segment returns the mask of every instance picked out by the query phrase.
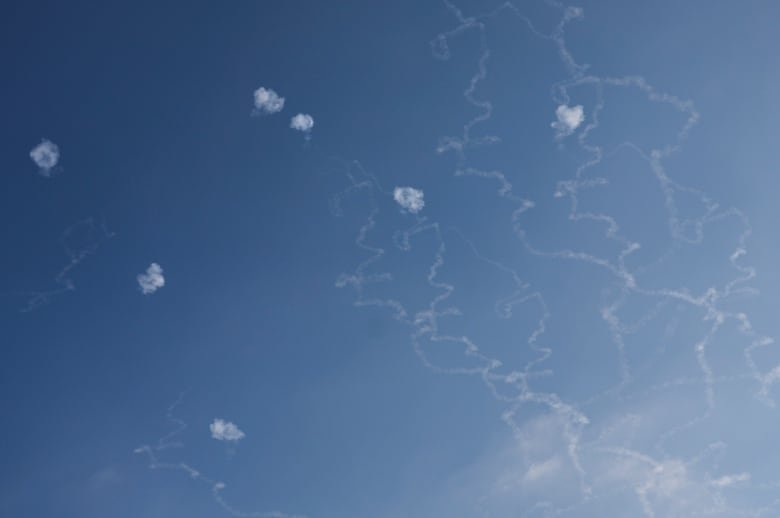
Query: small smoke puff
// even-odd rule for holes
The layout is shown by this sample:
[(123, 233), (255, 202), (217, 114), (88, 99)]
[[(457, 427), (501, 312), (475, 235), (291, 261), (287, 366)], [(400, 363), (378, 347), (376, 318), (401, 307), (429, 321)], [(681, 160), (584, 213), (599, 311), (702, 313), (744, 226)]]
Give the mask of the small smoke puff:
[(43, 139), (42, 142), (35, 147), (30, 152), (30, 157), (38, 167), (40, 174), (46, 177), (50, 177), (54, 168), (56, 167), (59, 161), (60, 155), (59, 147), (49, 140)]
[(137, 275), (137, 281), (142, 292), (144, 295), (152, 294), (165, 285), (165, 279), (163, 275), (163, 270), (159, 264), (152, 262), (145, 272)]
[(555, 129), (557, 138), (563, 138), (573, 133), (580, 125), (584, 120), (584, 111), (583, 106), (579, 105), (571, 107), (564, 105), (560, 105), (556, 110), (556, 116), (558, 120), (552, 123), (551, 127)]
[(284, 108), (285, 98), (278, 95), (274, 90), (261, 87), (254, 91), (254, 104), (257, 111), (261, 113), (270, 114), (278, 113)]
[(397, 187), (394, 189), (393, 196), (394, 200), (405, 210), (414, 214), (416, 214), (424, 208), (424, 194), (422, 190), (417, 189), (410, 187)]
[(245, 437), (245, 433), (238, 428), (234, 423), (223, 420), (216, 417), (210, 425), (211, 434), (214, 439), (222, 441), (231, 441), (235, 442)]
[(300, 113), (291, 118), (290, 124), (290, 128), (307, 133), (311, 131), (314, 125), (314, 121), (311, 115)]
[(430, 42), (431, 49), (434, 57), (443, 61), (445, 61), (449, 59), (451, 55), (447, 40), (447, 39), (444, 35), (440, 34), (435, 39)]
[(566, 21), (583, 17), (584, 15), (584, 10), (580, 7), (568, 6), (564, 13), (564, 17)]

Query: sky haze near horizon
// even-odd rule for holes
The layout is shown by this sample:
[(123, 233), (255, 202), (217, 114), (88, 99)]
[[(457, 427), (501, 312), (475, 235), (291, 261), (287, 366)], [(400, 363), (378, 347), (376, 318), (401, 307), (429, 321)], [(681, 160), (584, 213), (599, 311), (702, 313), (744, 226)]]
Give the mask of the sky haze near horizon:
[(193, 2), (183, 6), (145, 2), (33, 2), (2, 9), (4, 120), (0, 153), (4, 251), (0, 289), (3, 414), (0, 515), (33, 517), (486, 516), (774, 516), (778, 511), (778, 416), (780, 255), (777, 237), (778, 40), (779, 7), (770, 2), (586, 1), (571, 6), (545, 1), (293, 2)]

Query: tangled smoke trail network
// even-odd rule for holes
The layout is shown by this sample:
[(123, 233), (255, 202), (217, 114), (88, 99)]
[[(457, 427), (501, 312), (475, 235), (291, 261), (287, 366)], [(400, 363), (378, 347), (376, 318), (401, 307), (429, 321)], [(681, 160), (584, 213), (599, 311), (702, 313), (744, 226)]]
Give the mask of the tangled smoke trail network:
[[(493, 346), (446, 330), (458, 328), (453, 320), (470, 318), (468, 312), (449, 301), (459, 286), (443, 279), (448, 246), (440, 224), (421, 217), (411, 230), (403, 231), (402, 250), (410, 249), (410, 242), (431, 239), (438, 250), (426, 279), (436, 294), (426, 309), (413, 310), (398, 300), (380, 295), (398, 272), (383, 269), (388, 252), (376, 230), (381, 212), (377, 201), (355, 242), (368, 256), (353, 273), (342, 276), (336, 284), (356, 289), (356, 305), (388, 307), (395, 318), (410, 327), (412, 343), (425, 364), (437, 372), (479, 376), (490, 393), (507, 406), (502, 416), (526, 455), (516, 484), (493, 490), (480, 501), (482, 511), (493, 516), (523, 510), (525, 515), (603, 516), (607, 509), (625, 509), (625, 515), (668, 516), (759, 516), (774, 513), (778, 504), (763, 494), (765, 505), (746, 505), (739, 495), (758, 489), (749, 472), (722, 473), (716, 459), (728, 447), (710, 428), (718, 419), (718, 392), (761, 400), (768, 412), (775, 407), (770, 393), (780, 366), (757, 364), (755, 350), (775, 343), (753, 329), (749, 315), (731, 302), (748, 293), (757, 272), (745, 263), (750, 226), (745, 215), (737, 208), (724, 208), (698, 190), (681, 185), (668, 175), (665, 164), (681, 147), (700, 117), (691, 102), (659, 91), (641, 76), (599, 77), (578, 63), (566, 44), (565, 29), (584, 15), (582, 9), (559, 6), (562, 19), (548, 34), (537, 28), (517, 4), (505, 3), (488, 14), (468, 16), (450, 2), (446, 4), (459, 25), (431, 41), (435, 58), (453, 60), (452, 41), (476, 32), (480, 46), (477, 67), (464, 92), (465, 100), (479, 112), (463, 126), (462, 135), (442, 138), (437, 152), (455, 154), (455, 177), (471, 176), (498, 183), (497, 195), (514, 204), (507, 225), (527, 254), (516, 270), (495, 261), (489, 262), (512, 279), (518, 292), (494, 304), (499, 318), (512, 318), (513, 311), (533, 311), (542, 317), (527, 339), (527, 362), (507, 365), (505, 359), (484, 352)], [(491, 25), (507, 15), (516, 17), (518, 30), (525, 30), (554, 49), (570, 77), (551, 85), (555, 139), (574, 138), (583, 156), (570, 178), (562, 177), (547, 197), (568, 201), (566, 219), (593, 237), (600, 228), (602, 249), (579, 250), (576, 239), (572, 247), (548, 248), (535, 239), (537, 198), (546, 194), (522, 183), (516, 188), (505, 171), (482, 168), (471, 153), (485, 157), (484, 147), (499, 146), (503, 137), (480, 132), (494, 116), (494, 105), (479, 93), (489, 76)], [(612, 384), (585, 397), (559, 394), (555, 385), (566, 387), (565, 379), (556, 378), (551, 359), (571, 353), (572, 344), (552, 342), (549, 322), (573, 319), (574, 314), (553, 319), (549, 309), (559, 304), (534, 288), (533, 261), (558, 270), (572, 270), (572, 261), (605, 273), (599, 306), (591, 307), (593, 283), (574, 282), (564, 297), (579, 302), (567, 311), (599, 316), (615, 349), (594, 351), (617, 369)], [(614, 182), (606, 175), (629, 174), (610, 163), (619, 155), (632, 155), (654, 183), (665, 219), (666, 243), (635, 260), (644, 246), (642, 233), (623, 229), (621, 221), (627, 207), (612, 213), (592, 203)], [(627, 90), (682, 116), (682, 126), (659, 148), (626, 140), (609, 149), (593, 141), (613, 92)], [(718, 224), (735, 224), (739, 231), (723, 261), (731, 267), (697, 290), (662, 275), (664, 268), (691, 253), (709, 253), (706, 242)], [(682, 376), (661, 381), (647, 377), (647, 361), (654, 361), (657, 371), (664, 361), (679, 361), (679, 351), (664, 351), (659, 358), (637, 357), (650, 347), (659, 327), (674, 348), (685, 348), (696, 364)], [(720, 347), (736, 336), (742, 349), (742, 369), (731, 375), (731, 366), (721, 369)], [(341, 197), (362, 194), (374, 200), (383, 193), (372, 175), (352, 183)], [(461, 365), (443, 365), (442, 343), (461, 353)], [(680, 443), (699, 435), (699, 451), (681, 453)], [(647, 415), (649, 405), (670, 407), (664, 415)], [(578, 346), (589, 349), (591, 340), (582, 338)], [(592, 97), (588, 110), (579, 102)], [(692, 208), (699, 213), (687, 216), (681, 213)]]
[(185, 12), (170, 4), (45, 2), (16, 4), (1, 15), (5, 71), (0, 207), (3, 250), (0, 367), (4, 390), (0, 515), (37, 518), (364, 517), (769, 518), (780, 515), (778, 436), (780, 252), (776, 237), (779, 156), (775, 153), (780, 3), (614, 0), (511, 0), (196, 2)]

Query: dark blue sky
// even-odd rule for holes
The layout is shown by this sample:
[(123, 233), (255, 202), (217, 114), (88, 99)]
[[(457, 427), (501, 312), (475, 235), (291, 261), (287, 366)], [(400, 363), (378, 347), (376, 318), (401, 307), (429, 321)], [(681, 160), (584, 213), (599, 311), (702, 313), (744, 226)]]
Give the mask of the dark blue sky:
[[(780, 59), (776, 26), (780, 8), (771, 2), (586, 1), (582, 18), (552, 2), (516, 2), (514, 10), (496, 1), (449, 4), (445, 2), (293, 2), (29, 2), (0, 8), (1, 96), (0, 173), (0, 385), (5, 426), (0, 429), (0, 515), (40, 517), (165, 517), (264, 516), (269, 511), (308, 516), (605, 516), (691, 516), (706, 511), (718, 516), (772, 516), (777, 412), (771, 403), (780, 355), (766, 342), (778, 332), (774, 310), (780, 302), (780, 251), (776, 238)], [(286, 98), (281, 113), (253, 115), (253, 92), (262, 85)], [(61, 156), (49, 175), (41, 174), (29, 154), (44, 138), (56, 144)], [(393, 200), (394, 187), (411, 187), (424, 193), (425, 206), (417, 214)], [(162, 266), (165, 282), (156, 292), (143, 295), (136, 280), (153, 262)], [(217, 418), (236, 424), (244, 434), (239, 440), (215, 440), (209, 427)], [(315, 125), (308, 136), (288, 127), (295, 113), (311, 114)], [(446, 40), (450, 59), (436, 59), (430, 42)], [(561, 48), (590, 68), (567, 69)], [(679, 131), (694, 117), (697, 124), (680, 139)]]

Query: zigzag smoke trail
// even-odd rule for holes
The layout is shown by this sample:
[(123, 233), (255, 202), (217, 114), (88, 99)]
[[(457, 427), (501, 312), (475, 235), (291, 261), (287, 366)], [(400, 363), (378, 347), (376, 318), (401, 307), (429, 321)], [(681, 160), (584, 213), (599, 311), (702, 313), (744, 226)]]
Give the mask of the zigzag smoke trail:
[(106, 240), (113, 238), (115, 234), (107, 228), (105, 221), (96, 222), (94, 218), (89, 217), (79, 221), (66, 228), (59, 237), (58, 242), (69, 261), (60, 270), (53, 279), (56, 287), (45, 290), (36, 290), (9, 292), (0, 293), (0, 297), (7, 297), (13, 299), (24, 299), (24, 304), (19, 311), (25, 313), (37, 310), (49, 304), (58, 297), (76, 289), (76, 285), (72, 277), (73, 271), (83, 262), (96, 253)]
[(183, 400), (184, 394), (181, 394), (178, 399), (169, 406), (166, 412), (166, 418), (173, 427), (172, 431), (162, 437), (153, 445), (144, 445), (135, 449), (134, 453), (146, 456), (148, 461), (148, 468), (154, 470), (169, 470), (183, 473), (192, 479), (208, 487), (212, 494), (215, 502), (230, 515), (240, 518), (305, 518), (301, 515), (293, 515), (278, 511), (247, 511), (241, 510), (229, 504), (221, 494), (226, 487), (225, 483), (217, 479), (208, 476), (188, 463), (183, 461), (174, 462), (162, 460), (161, 456), (170, 450), (185, 446), (181, 441), (176, 440), (187, 428), (187, 424), (173, 413), (180, 406)]
[[(354, 242), (366, 259), (336, 280), (337, 287), (351, 287), (356, 294), (355, 305), (387, 308), (395, 319), (410, 329), (411, 343), (424, 365), (438, 373), (479, 377), (491, 395), (507, 406), (501, 417), (519, 443), (528, 438), (530, 428), (544, 422), (561, 436), (566, 469), (576, 480), (576, 495), (559, 498), (517, 488), (521, 496), (515, 510), (526, 516), (586, 516), (612, 501), (629, 502), (644, 516), (765, 516), (777, 512), (778, 499), (752, 506), (726, 497), (737, 491), (754, 494), (777, 487), (777, 481), (754, 481), (749, 472), (719, 474), (719, 460), (729, 448), (723, 440), (708, 441), (692, 456), (670, 451), (669, 443), (712, 420), (718, 408), (717, 388), (748, 382), (755, 397), (767, 410), (775, 407), (770, 391), (780, 375), (780, 366), (762, 367), (755, 353), (775, 343), (755, 330), (747, 312), (732, 308), (738, 295), (755, 293), (748, 283), (757, 277), (754, 268), (743, 263), (751, 230), (747, 217), (738, 208), (723, 208), (703, 192), (677, 183), (667, 172), (665, 161), (681, 151), (683, 143), (700, 118), (693, 103), (660, 91), (640, 76), (600, 77), (576, 61), (566, 44), (565, 27), (585, 15), (581, 9), (545, 2), (560, 13), (560, 20), (550, 33), (543, 33), (514, 3), (505, 3), (486, 15), (468, 16), (447, 0), (446, 7), (458, 25), (430, 42), (435, 59), (451, 60), (450, 42), (466, 34), (477, 34), (480, 47), (476, 70), (465, 88), (464, 99), (479, 112), (465, 124), (461, 135), (441, 138), (436, 152), (456, 157), (454, 178), (471, 177), (498, 184), (496, 195), (514, 205), (509, 228), (525, 254), (564, 269), (575, 262), (607, 274), (614, 296), (598, 310), (603, 327), (611, 338), (619, 371), (615, 385), (579, 402), (539, 387), (537, 380), (548, 379), (555, 373), (547, 365), (558, 348), (546, 342), (552, 314), (545, 293), (533, 287), (533, 278), (523, 279), (518, 269), (484, 256), (462, 233), (445, 231), (446, 225), (416, 214), (412, 227), (398, 231), (391, 239), (399, 251), (409, 251), (423, 238), (434, 244), (434, 262), (428, 267), (427, 286), (437, 292), (424, 309), (414, 311), (397, 299), (371, 295), (372, 290), (392, 284), (395, 274), (382, 268), (388, 252), (376, 234), (382, 206), (392, 195), (356, 162), (347, 169), (348, 187), (333, 199), (333, 213), (340, 216), (344, 200), (359, 196), (372, 204)], [(538, 40), (553, 47), (569, 77), (551, 86), (551, 101), (556, 105), (569, 106), (574, 89), (588, 88), (597, 100), (574, 140), (586, 157), (550, 196), (568, 202), (568, 219), (572, 225), (589, 223), (599, 226), (605, 239), (619, 248), (616, 258), (574, 248), (546, 249), (532, 239), (528, 221), (538, 204), (528, 196), (517, 194), (508, 174), (498, 169), (484, 169), (472, 164), (471, 152), (501, 143), (501, 137), (476, 133), (494, 115), (493, 103), (478, 96), (480, 85), (488, 79), (491, 51), (488, 44), (491, 21), (510, 14)], [(514, 291), (495, 302), (496, 315), (507, 320), (519, 311), (539, 316), (535, 327), (525, 341), (530, 355), (525, 365), (515, 367), (486, 351), (489, 347), (468, 336), (446, 332), (447, 323), (465, 316), (451, 301), (457, 285), (441, 278), (452, 235), (457, 243), (466, 243), (477, 260), (505, 276)], [(618, 151), (629, 153), (646, 164), (662, 194), (671, 246), (648, 264), (628, 266), (643, 244), (623, 233), (619, 218), (606, 212), (582, 210), (581, 196), (610, 184), (608, 179), (589, 175)], [(636, 377), (640, 369), (632, 364), (627, 344), (670, 308), (684, 316), (691, 312), (704, 327), (687, 345), (695, 356), (698, 373), (640, 387)], [(628, 141), (610, 150), (590, 142), (611, 89), (632, 90), (651, 102), (671, 109), (686, 119), (670, 144), (648, 149)], [(735, 222), (741, 230), (727, 260), (734, 274), (698, 292), (683, 286), (661, 288), (643, 280), (646, 272), (675, 260), (679, 252), (703, 244), (712, 225)], [(639, 402), (684, 387), (700, 389), (701, 409), (669, 423), (640, 448), (624, 437), (634, 435), (645, 418)], [(745, 344), (742, 352), (745, 370), (737, 375), (719, 374), (712, 365), (710, 347), (729, 325), (735, 327)], [(440, 365), (430, 350), (443, 345), (461, 354), (462, 365)], [(651, 307), (638, 318), (628, 319), (621, 312), (636, 300), (649, 301)], [(683, 217), (678, 200), (692, 197), (702, 209), (698, 217)], [(598, 411), (607, 401), (623, 411), (605, 416)], [(543, 416), (530, 420), (523, 411), (528, 407), (543, 408)], [(680, 327), (679, 316), (668, 323), (666, 331), (670, 336)], [(540, 464), (530, 462), (525, 475), (540, 473)], [(489, 515), (490, 495), (477, 505)]]

